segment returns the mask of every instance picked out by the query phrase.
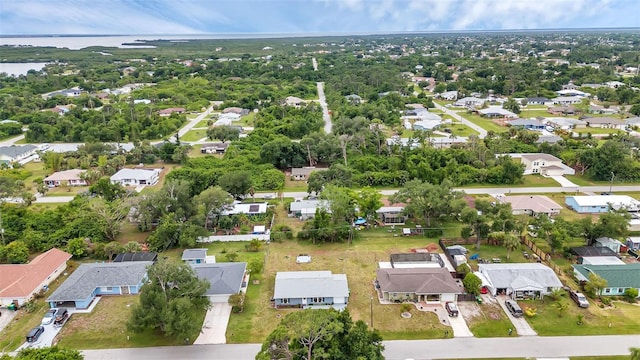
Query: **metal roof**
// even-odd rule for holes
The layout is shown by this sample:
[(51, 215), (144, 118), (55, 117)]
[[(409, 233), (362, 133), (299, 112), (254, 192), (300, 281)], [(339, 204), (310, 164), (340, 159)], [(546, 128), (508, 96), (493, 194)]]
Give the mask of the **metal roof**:
[(331, 271), (300, 271), (298, 272), (278, 272), (276, 276), (274, 294), (274, 298), (278, 299), (293, 298), (326, 297), (349, 297), (349, 291), (346, 274), (332, 274)]

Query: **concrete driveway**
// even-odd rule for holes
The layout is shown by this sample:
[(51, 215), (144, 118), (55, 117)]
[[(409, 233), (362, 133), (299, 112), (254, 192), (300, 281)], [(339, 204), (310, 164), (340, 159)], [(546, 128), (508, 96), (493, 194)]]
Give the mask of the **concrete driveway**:
[(537, 334), (531, 327), (525, 319), (524, 316), (519, 318), (513, 317), (510, 311), (506, 308), (505, 304), (505, 300), (509, 299), (508, 296), (503, 295), (495, 297), (505, 313), (512, 323), (517, 334), (521, 336), (537, 336)]
[[(52, 323), (47, 325), (43, 325), (45, 330), (40, 336), (37, 341), (32, 343), (26, 342), (21, 345), (16, 351), (19, 351), (25, 348), (41, 348), (48, 347), (52, 346), (54, 339), (59, 332), (63, 327), (54, 327)], [(26, 332), (24, 335), (27, 336)]]
[(197, 339), (195, 340), (194, 344), (226, 344), (226, 336), (225, 336), (228, 323), (232, 308), (231, 304), (225, 303), (213, 303), (211, 308), (207, 311), (201, 332)]

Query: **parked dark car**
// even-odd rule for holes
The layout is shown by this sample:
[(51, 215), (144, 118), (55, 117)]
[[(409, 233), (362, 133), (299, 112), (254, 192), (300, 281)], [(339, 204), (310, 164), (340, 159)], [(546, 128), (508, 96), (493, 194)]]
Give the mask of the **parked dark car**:
[(40, 336), (44, 331), (44, 327), (43, 326), (39, 326), (30, 330), (26, 337), (26, 341), (29, 342), (36, 342)]
[(523, 316), (523, 312), (519, 305), (518, 305), (516, 301), (512, 300), (506, 300), (505, 302), (505, 306), (514, 317), (521, 317)]
[(67, 309), (59, 309), (53, 323), (55, 327), (59, 327), (63, 325), (69, 317), (69, 313)]
[(569, 290), (569, 294), (571, 299), (581, 308), (585, 308), (589, 307), (589, 303), (585, 295), (581, 293), (571, 290)]
[(452, 302), (446, 302), (445, 304), (445, 308), (447, 312), (450, 317), (456, 317), (459, 315), (459, 311), (456, 304)]

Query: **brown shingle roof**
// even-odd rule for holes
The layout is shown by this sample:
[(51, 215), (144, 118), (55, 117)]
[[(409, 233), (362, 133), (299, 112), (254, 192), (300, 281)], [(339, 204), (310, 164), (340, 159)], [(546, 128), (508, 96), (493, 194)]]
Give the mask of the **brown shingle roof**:
[(12, 298), (10, 297), (18, 298), (30, 296), (37, 288), (41, 284), (61, 265), (70, 259), (71, 255), (61, 250), (54, 248), (38, 256), (27, 264), (14, 264), (0, 265), (0, 298), (5, 297)]
[(391, 269), (377, 269), (377, 277), (380, 288), (383, 292), (389, 292), (425, 294), (462, 293), (462, 288), (459, 287), (447, 269), (441, 268), (395, 268)]

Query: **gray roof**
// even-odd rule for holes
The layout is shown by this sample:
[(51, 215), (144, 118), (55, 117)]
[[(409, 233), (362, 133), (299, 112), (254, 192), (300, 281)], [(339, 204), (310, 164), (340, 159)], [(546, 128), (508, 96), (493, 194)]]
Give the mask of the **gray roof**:
[(563, 286), (560, 280), (552, 269), (540, 263), (513, 263), (509, 264), (478, 264), (479, 270), (491, 283), (496, 288), (511, 288), (516, 289), (521, 288), (526, 285), (528, 286), (539, 287), (544, 289), (549, 288), (557, 288)]
[(426, 294), (462, 293), (463, 289), (459, 287), (447, 269), (443, 268), (394, 268), (392, 269), (377, 269), (377, 279), (381, 290), (385, 292)]
[(4, 146), (0, 147), (0, 155), (6, 155), (11, 157), (14, 158), (32, 151), (37, 149), (37, 146), (29, 144), (25, 145), (19, 146), (14, 145), (10, 146)]
[(626, 122), (620, 119), (605, 117), (596, 117), (592, 118), (588, 118), (582, 119), (589, 124), (595, 124), (614, 125), (624, 125), (625, 123)]
[(305, 167), (301, 168), (292, 168), (291, 170), (291, 174), (292, 176), (303, 175), (307, 176), (311, 174), (312, 172), (317, 171), (321, 171), (328, 170), (325, 168)]
[(191, 264), (198, 278), (207, 280), (210, 285), (205, 295), (229, 295), (238, 293), (242, 287), (242, 283), (246, 268), (247, 263), (243, 262), (236, 262), (232, 263), (198, 264)]
[(311, 211), (315, 214), (315, 209), (320, 208), (327, 210), (329, 210), (329, 205), (328, 201), (324, 200), (300, 200), (302, 201), (297, 201), (290, 203), (290, 212), (303, 211), (308, 210), (306, 211)]
[(520, 118), (512, 121), (508, 121), (509, 125), (514, 126), (544, 126), (544, 124), (538, 120), (534, 119), (524, 119)]
[(199, 248), (195, 249), (185, 249), (183, 252), (182, 256), (182, 260), (203, 259), (205, 259), (207, 255), (207, 249), (205, 248)]
[(90, 297), (94, 290), (99, 287), (135, 286), (141, 283), (147, 273), (147, 267), (153, 264), (151, 261), (142, 261), (138, 262), (102, 263), (91, 263), (81, 264), (69, 277), (46, 301), (51, 302), (84, 300)]
[(274, 298), (278, 299), (293, 298), (326, 297), (332, 297), (337, 298), (349, 296), (349, 291), (346, 274), (332, 274), (331, 271), (299, 271), (297, 272), (278, 272), (276, 276), (274, 294)]

